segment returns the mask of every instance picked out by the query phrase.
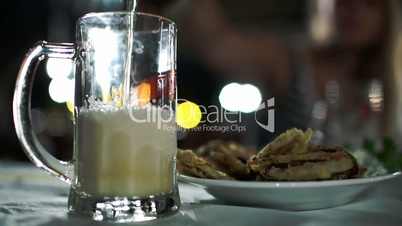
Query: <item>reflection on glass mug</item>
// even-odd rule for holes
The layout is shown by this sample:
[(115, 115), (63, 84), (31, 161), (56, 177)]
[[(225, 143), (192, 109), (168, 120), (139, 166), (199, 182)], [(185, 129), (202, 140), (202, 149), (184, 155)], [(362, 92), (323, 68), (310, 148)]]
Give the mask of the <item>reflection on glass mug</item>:
[[(177, 147), (175, 117), (176, 93), (176, 26), (171, 20), (154, 15), (139, 13), (130, 18), (132, 14), (122, 12), (92, 13), (78, 19), (76, 44), (55, 44), (40, 42), (32, 49), (23, 61), (16, 83), (13, 106), (16, 131), (26, 153), (35, 165), (71, 184), (68, 207), (70, 212), (90, 216), (97, 220), (120, 222), (152, 220), (176, 212), (180, 204), (175, 173), (175, 158)], [(74, 153), (72, 161), (67, 163), (59, 161), (52, 156), (42, 147), (32, 129), (29, 105), (36, 63), (47, 58), (63, 58), (72, 59), (76, 65), (75, 76), (74, 127)]]

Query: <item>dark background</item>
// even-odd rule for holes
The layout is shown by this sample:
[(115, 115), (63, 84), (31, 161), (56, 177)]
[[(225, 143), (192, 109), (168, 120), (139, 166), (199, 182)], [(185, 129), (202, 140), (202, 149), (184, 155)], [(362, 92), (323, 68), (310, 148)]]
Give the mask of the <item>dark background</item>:
[[(2, 1), (0, 20), (1, 35), (0, 40), (0, 135), (1, 148), (0, 159), (27, 160), (16, 137), (12, 120), (12, 99), (14, 84), (19, 67), (24, 55), (35, 42), (41, 40), (46, 40), (54, 42), (74, 42), (75, 21), (81, 16), (89, 12), (112, 11), (124, 9), (124, 2), (119, 0), (114, 1), (110, 0), (36, 0), (32, 1), (22, 0)], [(188, 43), (186, 29), (181, 29), (185, 24), (171, 7), (175, 5), (178, 1), (153, 1), (147, 0), (140, 3), (140, 11), (160, 14), (177, 19), (179, 30), (178, 63), (178, 71), (179, 97), (189, 99), (204, 105), (217, 102), (218, 91), (228, 79), (219, 77), (215, 71), (206, 65)], [(301, 32), (305, 31), (306, 1), (279, 0), (263, 1), (218, 0), (218, 2), (227, 18), (240, 30), (244, 32), (260, 32), (277, 31), (286, 32), (290, 31)], [(41, 124), (36, 126), (40, 139), (58, 158), (67, 159), (71, 158), (72, 142), (72, 123), (64, 104), (57, 104), (50, 100), (48, 89), (49, 80), (41, 66), (35, 85), (32, 103), (34, 121)], [(204, 14), (208, 18), (208, 11)], [(209, 87), (204, 90), (200, 87)]]

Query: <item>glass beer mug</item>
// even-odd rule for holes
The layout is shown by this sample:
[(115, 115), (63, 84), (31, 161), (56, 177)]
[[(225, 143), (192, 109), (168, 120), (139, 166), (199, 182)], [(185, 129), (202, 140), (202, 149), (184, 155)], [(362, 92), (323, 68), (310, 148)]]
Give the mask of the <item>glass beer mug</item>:
[[(180, 206), (175, 171), (175, 157), (177, 149), (175, 116), (176, 92), (176, 26), (172, 21), (158, 16), (141, 13), (109, 12), (111, 13), (90, 13), (79, 19), (77, 26), (77, 37), (76, 44), (60, 44), (40, 42), (29, 52), (22, 64), (17, 80), (13, 106), (16, 131), (26, 153), (34, 164), (71, 185), (68, 206), (70, 212), (90, 216), (97, 220), (120, 222), (152, 220), (176, 212)], [(61, 162), (49, 154), (38, 141), (33, 131), (30, 114), (30, 99), (36, 64), (45, 58), (64, 58), (73, 60), (76, 66), (75, 78), (74, 129), (74, 154), (71, 162)]]

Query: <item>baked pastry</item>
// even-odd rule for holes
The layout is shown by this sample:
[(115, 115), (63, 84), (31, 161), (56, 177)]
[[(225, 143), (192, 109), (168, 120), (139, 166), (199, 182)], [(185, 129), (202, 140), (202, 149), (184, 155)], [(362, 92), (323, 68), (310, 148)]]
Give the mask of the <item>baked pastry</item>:
[(193, 151), (189, 150), (178, 150), (177, 155), (177, 159), (176, 166), (178, 171), (183, 174), (200, 178), (216, 179), (233, 180), (233, 178), (215, 168), (214, 166), (202, 158), (198, 157)]
[(205, 159), (213, 165), (219, 170), (226, 173), (230, 176), (240, 180), (247, 180), (254, 179), (254, 175), (251, 173), (250, 169), (247, 165), (247, 161), (252, 155), (256, 154), (256, 150), (250, 149), (243, 146), (239, 144), (234, 142), (230, 142), (219, 140), (214, 140), (198, 148), (196, 152), (199, 156)]
[(280, 181), (310, 181), (319, 180), (342, 179), (351, 178), (358, 175), (359, 169), (356, 159), (341, 147), (326, 147), (313, 145), (309, 144), (312, 134), (312, 130), (302, 131), (297, 129), (293, 129), (286, 132), (269, 144), (260, 152), (249, 159), (248, 165), (252, 171), (256, 173), (259, 180)]

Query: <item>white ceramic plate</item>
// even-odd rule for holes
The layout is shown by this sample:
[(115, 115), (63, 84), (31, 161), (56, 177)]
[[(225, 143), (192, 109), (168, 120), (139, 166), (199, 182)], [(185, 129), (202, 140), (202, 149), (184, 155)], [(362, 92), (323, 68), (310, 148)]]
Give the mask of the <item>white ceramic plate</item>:
[(202, 179), (183, 175), (179, 175), (179, 180), (196, 185), (203, 188), (214, 197), (222, 201), (233, 204), (240, 205), (269, 207), (270, 208), (290, 210), (309, 210), (327, 208), (342, 205), (353, 201), (364, 195), (372, 186), (380, 184), (380, 182), (394, 178), (402, 173), (399, 172), (386, 175), (354, 179), (321, 181), (303, 182), (259, 182), (237, 181), (224, 180)]

